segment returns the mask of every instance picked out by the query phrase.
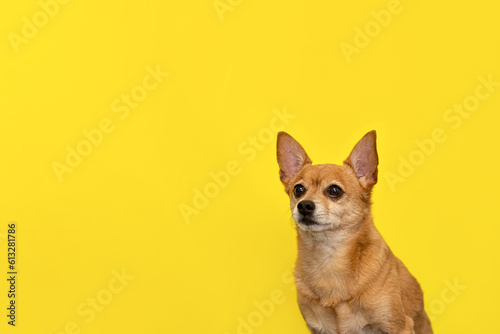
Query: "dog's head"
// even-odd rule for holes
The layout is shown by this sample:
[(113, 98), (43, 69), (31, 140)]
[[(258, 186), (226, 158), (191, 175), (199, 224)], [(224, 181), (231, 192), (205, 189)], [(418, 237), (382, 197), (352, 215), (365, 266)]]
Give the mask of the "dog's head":
[(294, 220), (299, 228), (310, 231), (322, 231), (353, 227), (362, 222), (370, 210), (370, 197), (372, 189), (377, 181), (377, 175), (378, 157), (376, 149), (376, 131), (371, 131), (366, 134), (355, 146), (348, 157), (342, 165), (329, 164), (313, 165), (311, 160), (301, 145), (287, 133), (283, 132), (278, 133), (277, 148), (277, 156), (280, 169), (280, 178), (290, 199), (290, 206)]

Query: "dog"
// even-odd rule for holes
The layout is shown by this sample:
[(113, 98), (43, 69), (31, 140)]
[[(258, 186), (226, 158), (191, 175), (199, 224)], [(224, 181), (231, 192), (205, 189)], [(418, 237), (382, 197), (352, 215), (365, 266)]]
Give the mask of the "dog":
[(279, 131), (277, 141), (277, 155), (280, 179), (290, 199), (290, 207), (297, 230), (298, 254), (294, 271), (299, 308), (311, 333), (318, 334), (433, 334), (431, 323), (424, 309), (423, 293), (419, 284), (402, 262), (392, 252), (374, 225), (371, 210), (371, 192), (377, 182), (378, 166), (378, 156), (376, 146), (376, 131), (370, 131), (356, 144), (342, 165), (328, 164), (313, 165), (311, 160), (301, 145), (287, 133)]

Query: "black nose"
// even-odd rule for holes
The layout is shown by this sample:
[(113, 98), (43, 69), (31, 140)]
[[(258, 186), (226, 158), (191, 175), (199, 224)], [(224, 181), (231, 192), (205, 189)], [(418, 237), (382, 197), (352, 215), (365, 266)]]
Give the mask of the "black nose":
[(299, 202), (297, 206), (298, 211), (303, 215), (306, 216), (310, 214), (314, 211), (315, 207), (315, 205), (313, 201), (308, 200), (304, 200), (300, 202)]

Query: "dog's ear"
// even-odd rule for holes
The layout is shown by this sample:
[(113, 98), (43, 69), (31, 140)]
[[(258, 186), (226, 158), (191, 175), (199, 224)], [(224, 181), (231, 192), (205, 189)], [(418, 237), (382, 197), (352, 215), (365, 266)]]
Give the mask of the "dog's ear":
[(277, 140), (277, 158), (280, 169), (280, 179), (285, 186), (285, 188), (288, 192), (289, 183), (302, 167), (312, 164), (312, 162), (303, 148), (295, 139), (285, 132), (279, 132)]
[(370, 189), (377, 183), (378, 165), (378, 156), (376, 146), (376, 131), (373, 130), (364, 135), (364, 136), (354, 147), (349, 156), (343, 163), (348, 165), (353, 169), (361, 184), (365, 188)]

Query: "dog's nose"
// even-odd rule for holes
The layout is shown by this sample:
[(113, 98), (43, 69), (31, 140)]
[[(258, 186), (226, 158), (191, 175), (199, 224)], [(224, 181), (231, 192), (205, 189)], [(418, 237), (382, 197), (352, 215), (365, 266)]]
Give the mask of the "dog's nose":
[(298, 211), (303, 215), (306, 216), (310, 214), (314, 211), (315, 207), (315, 205), (313, 201), (309, 200), (304, 200), (300, 202), (299, 202), (297, 206)]

